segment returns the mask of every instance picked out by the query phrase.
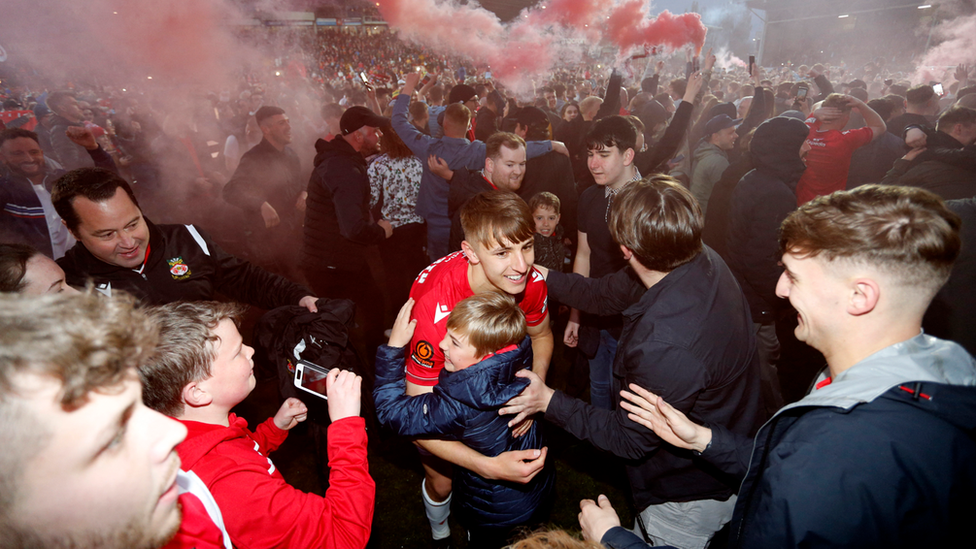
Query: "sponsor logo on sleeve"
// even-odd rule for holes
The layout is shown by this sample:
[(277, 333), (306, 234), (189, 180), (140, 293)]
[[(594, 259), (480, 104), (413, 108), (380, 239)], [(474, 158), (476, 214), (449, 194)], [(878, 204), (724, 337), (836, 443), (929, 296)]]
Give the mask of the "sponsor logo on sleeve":
[(415, 362), (427, 368), (433, 368), (434, 364), (432, 359), (433, 355), (433, 348), (431, 344), (424, 340), (420, 340), (414, 348), (414, 351), (412, 357)]

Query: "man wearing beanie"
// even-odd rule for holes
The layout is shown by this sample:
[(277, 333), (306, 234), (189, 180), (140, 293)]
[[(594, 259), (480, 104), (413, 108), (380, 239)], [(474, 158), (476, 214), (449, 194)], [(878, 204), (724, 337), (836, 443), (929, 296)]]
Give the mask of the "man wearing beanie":
[(315, 167), (308, 185), (301, 266), (309, 284), (320, 297), (351, 299), (365, 318), (366, 351), (379, 345), (383, 330), (383, 304), (380, 289), (373, 277), (365, 258), (366, 247), (380, 242), (392, 235), (392, 225), (384, 219), (373, 222), (368, 209), (370, 196), (366, 157), (378, 151), (378, 143), (383, 132), (378, 128), (389, 125), (390, 119), (375, 114), (365, 107), (354, 106), (344, 112), (340, 120), (340, 133), (329, 142), (319, 139), (316, 143)]

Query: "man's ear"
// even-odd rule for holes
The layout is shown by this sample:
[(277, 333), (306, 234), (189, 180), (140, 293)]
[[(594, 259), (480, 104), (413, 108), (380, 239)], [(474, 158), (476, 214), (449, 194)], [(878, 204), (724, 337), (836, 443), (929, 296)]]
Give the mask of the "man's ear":
[(61, 223), (68, 229), (70, 234), (74, 237), (75, 240), (80, 242), (82, 240), (81, 239), (76, 231), (69, 229), (66, 222), (64, 219), (61, 219)]
[(625, 246), (621, 244), (622, 245), (619, 245), (623, 255), (623, 258), (627, 261), (629, 261), (633, 255), (632, 251), (628, 248)]
[(465, 240), (461, 244), (461, 248), (469, 263), (474, 264), (479, 264), (480, 260), (474, 250), (472, 246)]
[(850, 299), (847, 308), (848, 315), (859, 316), (872, 312), (876, 307), (880, 298), (880, 286), (874, 279), (861, 277), (853, 281), (851, 289)]
[(623, 152), (623, 157), (624, 161), (624, 165), (631, 165), (633, 162), (636, 153), (633, 148), (629, 148)]
[(184, 387), (181, 393), (182, 399), (185, 405), (195, 408), (203, 407), (209, 405), (212, 401), (212, 397), (205, 389), (201, 387), (199, 382), (191, 382)]
[(485, 169), (485, 174), (490, 176), (494, 169), (494, 162), (492, 158), (486, 156), (484, 171)]

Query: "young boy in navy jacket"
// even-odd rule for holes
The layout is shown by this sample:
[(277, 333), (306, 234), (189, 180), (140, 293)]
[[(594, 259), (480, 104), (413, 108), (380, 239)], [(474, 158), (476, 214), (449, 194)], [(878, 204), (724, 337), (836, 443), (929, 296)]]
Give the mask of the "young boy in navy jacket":
[[(526, 334), (525, 314), (511, 296), (498, 292), (488, 292), (467, 298), (457, 304), (447, 319), (447, 333), (439, 345), (445, 356), (445, 365), (432, 392), (411, 397), (404, 394), (404, 348), (411, 340), (417, 320), (410, 320), (414, 302), (411, 298), (402, 308), (393, 327), (388, 345), (380, 347), (377, 354), (374, 396), (379, 422), (403, 436), (439, 435), (449, 440), (456, 440), (489, 457), (506, 451), (542, 448), (542, 436), (537, 423), (522, 437), (512, 436), (507, 419), (497, 413), (499, 409), (526, 386), (525, 380), (515, 376), (516, 371), (532, 367), (531, 341)], [(454, 488), (458, 520), (468, 530), (469, 547), (497, 548), (502, 546), (517, 526), (539, 524), (546, 515), (553, 484), (553, 471), (548, 467), (526, 484), (492, 481), (464, 468), (455, 468)]]

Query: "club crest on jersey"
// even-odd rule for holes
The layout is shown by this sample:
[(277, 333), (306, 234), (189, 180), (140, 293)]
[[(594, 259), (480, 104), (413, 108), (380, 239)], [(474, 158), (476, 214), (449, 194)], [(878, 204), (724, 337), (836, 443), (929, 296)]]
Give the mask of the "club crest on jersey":
[(191, 275), (190, 269), (183, 260), (182, 257), (176, 257), (168, 260), (167, 262), (170, 267), (170, 272), (173, 278), (177, 280), (182, 280), (187, 278)]
[(432, 368), (434, 364), (432, 360), (433, 354), (433, 348), (431, 344), (424, 340), (420, 340), (414, 348), (413, 357), (416, 363), (428, 368)]

